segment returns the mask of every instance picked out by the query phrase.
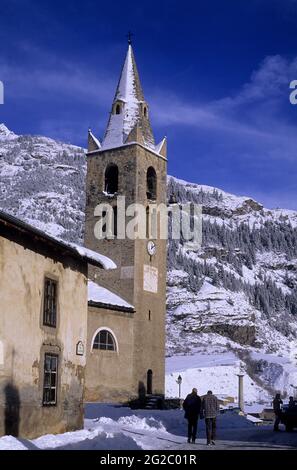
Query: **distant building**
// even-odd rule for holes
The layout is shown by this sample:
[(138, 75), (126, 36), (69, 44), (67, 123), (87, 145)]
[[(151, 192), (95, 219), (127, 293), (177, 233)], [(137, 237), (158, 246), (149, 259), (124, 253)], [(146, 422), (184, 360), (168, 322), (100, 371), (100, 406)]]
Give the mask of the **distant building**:
[(78, 429), (83, 426), (83, 397), (86, 359), (87, 337), (87, 275), (88, 263), (100, 270), (114, 267), (113, 263), (108, 259), (83, 248), (61, 242), (7, 214), (0, 212), (0, 435), (7, 434), (17, 436), (34, 437), (47, 433), (56, 433)]
[[(105, 294), (111, 293), (116, 294), (110, 304), (98, 293), (99, 302), (94, 301), (94, 284), (91, 284), (89, 303), (88, 346), (85, 399), (93, 401), (125, 400), (139, 395), (152, 394), (164, 394), (165, 364), (166, 263), (166, 240), (160, 238), (160, 230), (154, 240), (149, 235), (150, 216), (153, 208), (156, 204), (166, 204), (166, 185), (167, 171), (166, 138), (156, 145), (151, 127), (149, 107), (144, 97), (131, 44), (128, 49), (112, 106), (106, 131), (102, 143), (89, 131), (87, 162), (87, 195), (85, 245), (90, 248), (113, 258), (118, 268), (113, 271), (100, 272), (94, 267), (89, 268), (89, 276), (91, 280), (106, 289)], [(115, 226), (114, 239), (95, 239), (94, 228), (98, 218), (93, 212), (98, 204), (108, 203), (112, 208), (116, 219), (118, 209), (117, 204), (117, 196), (125, 196), (126, 207), (135, 202), (145, 208), (147, 216), (144, 239), (118, 239)]]

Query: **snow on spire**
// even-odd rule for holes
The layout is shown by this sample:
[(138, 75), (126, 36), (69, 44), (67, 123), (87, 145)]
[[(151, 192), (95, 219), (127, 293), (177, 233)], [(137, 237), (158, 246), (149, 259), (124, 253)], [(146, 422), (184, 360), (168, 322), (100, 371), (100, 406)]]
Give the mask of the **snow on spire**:
[(120, 146), (124, 144), (132, 130), (138, 125), (142, 129), (145, 145), (154, 149), (154, 140), (148, 116), (147, 105), (145, 101), (133, 52), (131, 44), (129, 44), (128, 49), (115, 95), (109, 120), (102, 144), (102, 149), (112, 148)]

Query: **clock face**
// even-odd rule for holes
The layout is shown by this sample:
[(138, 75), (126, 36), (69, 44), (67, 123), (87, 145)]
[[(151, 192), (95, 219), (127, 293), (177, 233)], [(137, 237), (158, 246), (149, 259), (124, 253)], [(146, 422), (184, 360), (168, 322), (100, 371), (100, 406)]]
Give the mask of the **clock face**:
[(149, 255), (152, 256), (156, 253), (156, 245), (154, 241), (148, 241), (147, 246), (147, 250)]

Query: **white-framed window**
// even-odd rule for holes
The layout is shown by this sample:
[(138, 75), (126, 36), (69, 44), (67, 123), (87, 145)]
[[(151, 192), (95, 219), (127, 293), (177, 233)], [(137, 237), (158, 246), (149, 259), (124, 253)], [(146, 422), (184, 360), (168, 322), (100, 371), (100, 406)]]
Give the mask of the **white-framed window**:
[(96, 332), (93, 338), (92, 345), (92, 350), (97, 350), (114, 351), (118, 351), (118, 347), (116, 338), (112, 331), (107, 328), (103, 327), (96, 331)]

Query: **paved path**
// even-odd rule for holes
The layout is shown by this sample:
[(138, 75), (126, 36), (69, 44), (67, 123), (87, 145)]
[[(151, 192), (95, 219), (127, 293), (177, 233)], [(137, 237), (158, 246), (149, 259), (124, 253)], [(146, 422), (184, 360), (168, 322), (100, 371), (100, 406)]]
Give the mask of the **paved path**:
[[(178, 438), (176, 443), (172, 443), (172, 449), (191, 449), (194, 447), (200, 450), (252, 450), (297, 450), (297, 432), (288, 433), (284, 431), (277, 433), (273, 432), (272, 426), (268, 425), (269, 426), (256, 426), (252, 428), (248, 428), (229, 430), (222, 430), (218, 432), (219, 437), (216, 442), (216, 446), (207, 446), (205, 438), (201, 439), (197, 439), (195, 444), (189, 444), (186, 442), (182, 444), (180, 442), (180, 438)], [(222, 434), (224, 437), (222, 440)]]
[(178, 444), (167, 447), (167, 449), (186, 450), (204, 450), (208, 451), (223, 450), (297, 450), (296, 447), (290, 446), (273, 444), (269, 443), (261, 442), (230, 441), (218, 440), (215, 446), (207, 446), (204, 439), (198, 439), (195, 444), (188, 444), (187, 442), (184, 444)]
[[(207, 446), (205, 438), (201, 438), (197, 439), (195, 444), (188, 444), (186, 438), (182, 436), (174, 435), (170, 438), (155, 437), (159, 443), (158, 449), (169, 450), (205, 450), (209, 451), (222, 450), (297, 450), (297, 432), (289, 433), (283, 431), (278, 433), (274, 433), (271, 426), (254, 426), (256, 427), (231, 430), (224, 430), (224, 434), (227, 434), (227, 439), (218, 439), (215, 445)], [(132, 430), (123, 427), (122, 430), (128, 435), (138, 434), (144, 436), (143, 432), (130, 431)], [(234, 440), (235, 435), (239, 440)]]

